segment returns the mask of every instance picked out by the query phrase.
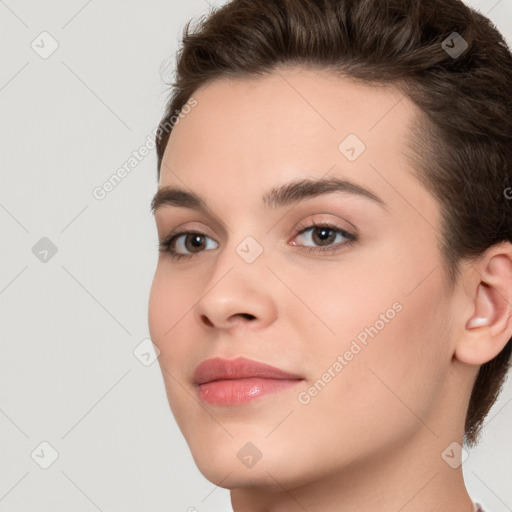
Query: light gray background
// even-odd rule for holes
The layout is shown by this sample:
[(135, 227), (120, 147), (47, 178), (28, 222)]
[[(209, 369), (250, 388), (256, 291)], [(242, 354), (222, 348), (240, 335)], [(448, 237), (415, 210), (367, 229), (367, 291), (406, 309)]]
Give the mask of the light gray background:
[[(0, 71), (0, 113), (2, 178), (0, 212), (3, 234), (0, 285), (2, 339), (0, 422), (0, 512), (184, 511), (231, 511), (228, 491), (215, 487), (199, 473), (169, 410), (157, 361), (146, 367), (132, 352), (148, 336), (147, 301), (157, 258), (157, 236), (148, 205), (156, 188), (156, 157), (153, 150), (102, 201), (93, 197), (93, 189), (101, 185), (152, 136), (162, 113), (167, 89), (160, 77), (161, 66), (175, 51), (183, 27), (188, 18), (209, 12), (206, 0), (132, 2), (117, 0), (28, 1), (0, 0), (2, 64)], [(489, 416), (485, 437), (462, 466), (470, 493), (492, 512), (512, 511), (512, 440), (512, 389), (510, 382)], [(483, 0), (469, 2), (494, 21), (508, 41), (512, 41), (512, 0)], [(31, 249), (45, 236), (57, 247), (57, 253), (42, 263)], [(58, 49), (45, 60), (30, 46), (34, 40), (39, 52), (51, 50), (51, 39), (39, 35), (46, 30), (58, 44)], [(38, 465), (50, 462), (51, 452), (42, 442), (50, 442), (59, 456), (47, 470)], [(163, 75), (170, 78), (172, 69), (163, 65)]]

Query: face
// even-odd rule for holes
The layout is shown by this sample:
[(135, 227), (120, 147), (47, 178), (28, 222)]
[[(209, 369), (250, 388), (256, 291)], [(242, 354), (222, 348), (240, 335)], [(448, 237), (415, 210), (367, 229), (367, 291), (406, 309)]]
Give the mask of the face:
[[(422, 438), (429, 443), (444, 427), (437, 411), (444, 402), (443, 384), (447, 381), (453, 349), (445, 320), (451, 303), (438, 245), (440, 218), (439, 205), (414, 176), (405, 155), (405, 141), (417, 112), (413, 104), (392, 88), (374, 88), (320, 71), (284, 68), (265, 77), (251, 80), (220, 79), (195, 91), (195, 104), (174, 128), (163, 157), (155, 215), (159, 239), (166, 245), (159, 258), (150, 296), (149, 323), (151, 338), (161, 352), (159, 359), (170, 407), (201, 472), (215, 484), (230, 488), (300, 484), (362, 466), (367, 460), (379, 461)], [(219, 358), (224, 362), (196, 372), (202, 362)], [(171, 193), (173, 188), (201, 197), (202, 207), (184, 193)], [(269, 365), (281, 371), (269, 371), (239, 358)]]

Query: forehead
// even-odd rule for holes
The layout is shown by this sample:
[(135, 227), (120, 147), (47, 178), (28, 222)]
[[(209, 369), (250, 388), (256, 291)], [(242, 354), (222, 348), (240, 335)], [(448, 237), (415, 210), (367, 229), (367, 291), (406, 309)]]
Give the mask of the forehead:
[(222, 183), (230, 185), (223, 191), (246, 196), (252, 191), (259, 196), (265, 189), (299, 178), (334, 176), (347, 178), (379, 193), (390, 204), (403, 201), (405, 196), (419, 207), (430, 208), (432, 199), (412, 174), (410, 164), (404, 154), (412, 123), (418, 115), (417, 107), (397, 88), (366, 84), (334, 75), (328, 71), (298, 68), (280, 68), (267, 75), (248, 79), (220, 78), (198, 89), (193, 95), (197, 105), (186, 113), (172, 131), (163, 159), (160, 185), (187, 185), (208, 198), (210, 185)]
[(197, 106), (178, 123), (171, 135), (171, 142), (184, 132), (194, 131), (195, 136), (208, 136), (209, 140), (235, 140), (239, 143), (246, 142), (246, 151), (252, 142), (245, 137), (252, 135), (274, 142), (269, 149), (294, 137), (304, 141), (316, 136), (325, 140), (326, 144), (341, 139), (348, 133), (354, 133), (366, 141), (376, 143), (384, 136), (388, 140), (395, 135), (407, 135), (408, 127), (418, 110), (399, 89), (388, 85), (372, 85), (351, 79), (336, 76), (328, 71), (299, 68), (279, 68), (268, 74), (243, 79), (222, 77), (204, 85), (193, 93)]

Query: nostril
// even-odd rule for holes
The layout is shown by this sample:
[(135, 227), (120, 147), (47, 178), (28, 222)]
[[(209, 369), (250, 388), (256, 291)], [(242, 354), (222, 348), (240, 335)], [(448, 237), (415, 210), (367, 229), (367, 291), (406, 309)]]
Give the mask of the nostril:
[(208, 318), (206, 315), (201, 315), (201, 318), (205, 324), (206, 323), (208, 326), (212, 327), (213, 325), (213, 324)]
[[(254, 320), (256, 317), (253, 315), (246, 313), (241, 313), (233, 315), (234, 318), (238, 317), (242, 317), (249, 320)], [(200, 317), (203, 322), (208, 326), (210, 327), (214, 327), (214, 326), (213, 322), (205, 315), (203, 313)]]

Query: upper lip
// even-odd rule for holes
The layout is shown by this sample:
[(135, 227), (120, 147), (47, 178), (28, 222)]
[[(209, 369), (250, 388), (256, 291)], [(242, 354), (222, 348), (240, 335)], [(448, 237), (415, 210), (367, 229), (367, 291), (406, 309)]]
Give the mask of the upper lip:
[(217, 380), (253, 378), (284, 379), (300, 380), (303, 378), (267, 364), (242, 357), (229, 360), (228, 359), (216, 358), (208, 359), (200, 363), (194, 371), (193, 377), (195, 384), (202, 384)]

